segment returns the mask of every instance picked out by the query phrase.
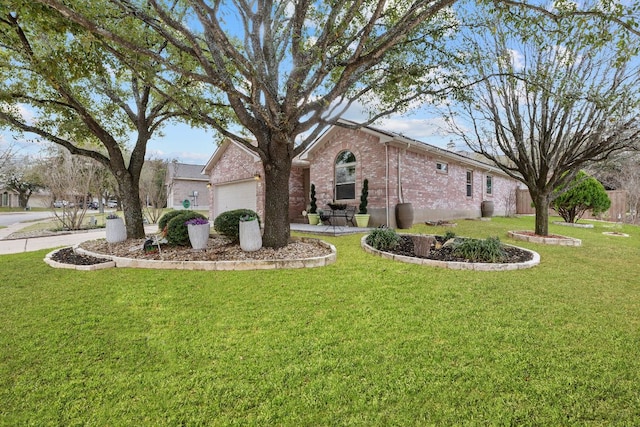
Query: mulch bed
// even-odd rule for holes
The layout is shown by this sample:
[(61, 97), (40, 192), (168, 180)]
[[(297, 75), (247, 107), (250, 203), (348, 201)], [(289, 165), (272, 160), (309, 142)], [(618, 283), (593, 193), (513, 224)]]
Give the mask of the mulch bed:
[[(429, 255), (425, 257), (419, 256), (414, 252), (414, 244), (411, 236), (407, 235), (400, 235), (401, 241), (397, 248), (385, 250), (394, 254), (418, 258), (428, 259), (449, 262), (475, 262), (455, 255), (451, 246), (443, 247), (437, 249), (435, 242), (432, 246)], [(519, 263), (529, 261), (533, 258), (533, 254), (527, 251), (515, 247), (504, 245), (505, 259), (500, 263)], [(436, 236), (436, 242), (443, 244), (444, 242), (442, 236)]]
[(99, 258), (91, 256), (76, 253), (73, 248), (64, 248), (57, 251), (51, 255), (51, 259), (57, 262), (65, 264), (78, 265), (93, 265), (105, 263), (110, 261), (109, 259)]

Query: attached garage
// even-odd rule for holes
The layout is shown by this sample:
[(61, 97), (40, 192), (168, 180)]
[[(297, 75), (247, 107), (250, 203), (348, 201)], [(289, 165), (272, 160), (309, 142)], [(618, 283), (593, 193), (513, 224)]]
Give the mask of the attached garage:
[(218, 184), (214, 186), (213, 203), (213, 207), (214, 219), (221, 213), (231, 210), (240, 209), (249, 209), (257, 211), (257, 182), (253, 179), (249, 180), (225, 184)]

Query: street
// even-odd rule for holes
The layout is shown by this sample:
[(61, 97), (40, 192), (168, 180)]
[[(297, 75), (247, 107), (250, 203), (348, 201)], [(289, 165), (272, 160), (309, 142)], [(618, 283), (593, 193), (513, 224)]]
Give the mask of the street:
[[(28, 221), (34, 221), (53, 217), (52, 212), (48, 211), (39, 211), (35, 212), (29, 211), (25, 211), (23, 212), (0, 213), (0, 226), (8, 226), (17, 223)], [(25, 224), (26, 227), (28, 224)]]

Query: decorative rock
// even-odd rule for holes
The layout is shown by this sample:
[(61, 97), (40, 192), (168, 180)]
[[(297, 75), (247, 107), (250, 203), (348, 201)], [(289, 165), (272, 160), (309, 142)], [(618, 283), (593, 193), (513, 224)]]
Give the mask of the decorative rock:
[(413, 246), (414, 244), (414, 250), (415, 254), (421, 257), (427, 257), (431, 251), (431, 247), (435, 240), (434, 236), (412, 236)]

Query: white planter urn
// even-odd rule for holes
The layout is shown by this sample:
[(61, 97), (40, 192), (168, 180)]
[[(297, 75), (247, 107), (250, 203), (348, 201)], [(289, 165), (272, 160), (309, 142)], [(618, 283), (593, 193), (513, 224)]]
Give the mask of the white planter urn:
[(124, 222), (122, 218), (116, 218), (114, 219), (106, 219), (106, 239), (108, 243), (116, 243), (120, 242), (125, 241), (127, 237), (126, 228)]
[(191, 245), (194, 250), (202, 250), (206, 249), (208, 242), (210, 230), (210, 224), (188, 224), (187, 227), (189, 238)]
[(240, 246), (243, 251), (251, 252), (259, 250), (262, 246), (262, 240), (261, 231), (257, 219), (250, 221), (239, 221), (239, 227)]

